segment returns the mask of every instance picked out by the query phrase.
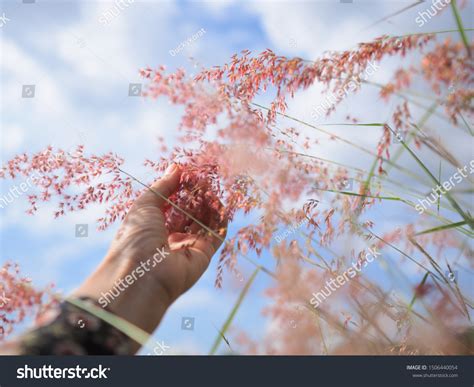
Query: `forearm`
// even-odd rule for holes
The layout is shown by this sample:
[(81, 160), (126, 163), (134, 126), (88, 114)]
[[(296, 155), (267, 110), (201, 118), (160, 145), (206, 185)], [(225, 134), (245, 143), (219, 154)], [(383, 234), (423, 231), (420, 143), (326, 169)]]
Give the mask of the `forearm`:
[[(31, 354), (133, 354), (140, 348), (140, 344), (106, 323), (92, 313), (77, 308), (66, 300), (59, 309), (51, 310), (44, 318), (40, 319), (34, 329), (22, 335), (14, 341), (3, 344), (0, 348), (0, 354), (6, 355)], [(149, 273), (130, 284), (119, 293), (105, 308), (107, 312), (119, 317), (150, 334), (155, 330), (171, 302), (167, 293), (156, 279), (153, 273)], [(133, 263), (125, 259), (106, 259), (103, 262), (68, 299), (73, 302), (81, 298), (81, 302), (84, 306), (86, 298), (96, 303), (95, 308), (99, 308), (98, 301), (135, 269)]]
[[(132, 283), (125, 282), (124, 279), (132, 273), (136, 268), (136, 264), (126, 259), (106, 259), (97, 269), (78, 289), (73, 292), (73, 296), (79, 297), (84, 296), (89, 297), (97, 301), (107, 299), (107, 310), (150, 334), (154, 331), (171, 303), (171, 301), (166, 291), (152, 273), (146, 273), (143, 277), (134, 279)], [(114, 289), (114, 294), (110, 291)]]

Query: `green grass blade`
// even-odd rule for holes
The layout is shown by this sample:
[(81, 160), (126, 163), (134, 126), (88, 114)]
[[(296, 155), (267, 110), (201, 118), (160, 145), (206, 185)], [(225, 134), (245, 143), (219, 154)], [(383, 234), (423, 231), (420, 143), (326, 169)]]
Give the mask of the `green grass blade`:
[(466, 221), (459, 221), (461, 222), (452, 223), (440, 226), (419, 232), (413, 235), (416, 235), (414, 236), (421, 235), (436, 232), (447, 230), (452, 228), (456, 228), (467, 224), (469, 223)]
[[(440, 203), (441, 199), (441, 195), (439, 195), (437, 201), (437, 212), (439, 216)], [(441, 181), (441, 161), (440, 159), (439, 167), (438, 176), (438, 180)]]
[(242, 290), (231, 312), (222, 327), (219, 333), (214, 342), (209, 354), (213, 356), (216, 352), (226, 332), (230, 326), (234, 318), (250, 288), (256, 276), (260, 270), (260, 267), (257, 267), (248, 281)]
[(393, 17), (398, 15), (406, 11), (423, 3), (425, 1), (423, 0), (417, 0), (416, 2), (408, 5), (399, 10), (388, 15), (376, 21), (362, 31), (364, 31), (378, 24), (388, 20)]
[[(413, 151), (408, 146), (402, 139), (400, 142), (406, 149), (415, 160), (437, 186), (441, 187), (441, 183), (438, 180), (429, 170)], [(456, 211), (461, 215), (464, 220), (466, 220), (471, 229), (474, 229), (474, 220), (466, 214), (464, 212), (458, 204), (450, 194), (447, 190), (445, 194), (448, 200)], [(394, 131), (389, 126), (389, 129), (393, 135), (396, 135)]]
[[(376, 169), (378, 161), (378, 158), (376, 157), (373, 162), (367, 178), (363, 185), (362, 192), (365, 196), (366, 193), (369, 189), (371, 180), (375, 174)], [(356, 218), (360, 215), (363, 205), (363, 201), (360, 201), (356, 210), (355, 209), (355, 214)]]
[[(443, 30), (430, 32), (418, 33), (413, 33), (397, 36), (390, 36), (387, 38), (396, 38), (412, 36), (423, 35), (434, 35), (448, 33), (456, 32), (460, 32), (460, 30), (458, 29), (451, 29), (449, 30)], [(469, 28), (465, 29), (463, 27), (463, 31), (474, 31), (474, 29), (473, 28)]]
[(470, 126), (467, 122), (464, 117), (460, 112), (459, 114), (463, 122), (469, 131), (469, 133), (472, 135), (470, 136), (474, 136), (474, 134)]
[(403, 201), (403, 199), (398, 197), (388, 196), (377, 196), (361, 194), (353, 192), (335, 190), (327, 189), (320, 189), (314, 188), (317, 190), (327, 192), (337, 193), (352, 196), (354, 196), (366, 198), (371, 198), (384, 200)]
[[(419, 244), (413, 239), (410, 239), (410, 241), (429, 261), (435, 270), (440, 276), (442, 280), (448, 287), (452, 291), (456, 298), (458, 298), (458, 294), (455, 288), (453, 288), (451, 281), (447, 279), (445, 275), (442, 271), (442, 268), (430, 254)], [(453, 300), (449, 300), (457, 309), (461, 311), (461, 313), (465, 313), (470, 320), (469, 313), (465, 307), (465, 299), (461, 294), (461, 298), (457, 300), (461, 303), (461, 309)], [(436, 282), (435, 278), (433, 278), (435, 285), (440, 286)], [(441, 287), (440, 290), (442, 292)]]
[[(435, 102), (427, 109), (426, 110), (424, 114), (416, 125), (414, 125), (416, 129), (422, 132), (422, 129), (428, 120), (433, 114), (436, 110), (438, 104), (439, 103)], [(396, 163), (403, 153), (405, 149), (404, 147), (400, 147), (391, 159), (394, 163)], [(410, 132), (407, 137), (405, 142), (408, 144), (415, 136), (415, 132)], [(387, 175), (392, 166), (388, 165), (386, 169)]]
[(456, 20), (457, 26), (458, 26), (461, 37), (464, 44), (468, 53), (468, 56), (471, 57), (471, 51), (470, 47), (465, 30), (463, 26), (462, 19), (459, 12), (456, 2), (456, 0), (451, 0), (451, 6), (453, 14)]
[[(279, 112), (275, 113), (280, 116), (299, 123), (308, 127), (314, 130), (321, 132), (325, 134), (331, 138), (334, 138), (366, 153), (373, 156), (377, 157), (376, 153), (344, 138), (324, 129), (311, 124), (292, 116)], [(415, 174), (410, 170), (399, 165), (395, 164), (388, 159), (382, 157), (381, 159), (386, 163), (391, 165), (405, 174), (414, 178), (418, 180), (423, 181), (422, 177)], [(259, 108), (269, 111), (269, 108), (255, 102), (251, 102), (250, 104)]]
[(411, 261), (431, 275), (439, 280), (443, 280), (442, 275), (441, 277), (439, 276), (421, 263), (391, 243), (385, 240), (376, 234), (366, 227), (361, 227), (364, 229), (373, 236), (377, 239), (383, 243), (396, 251)]
[[(416, 290), (415, 292), (410, 303), (408, 307), (408, 312), (411, 313), (411, 311), (415, 302), (417, 298)], [(420, 283), (419, 287), (422, 287), (425, 283), (429, 275), (429, 272), (426, 272), (421, 282)]]
[(86, 311), (111, 325), (125, 334), (141, 345), (145, 346), (151, 336), (146, 332), (140, 328), (121, 318), (107, 311), (102, 308), (92, 304), (88, 303), (76, 298), (68, 298), (67, 301), (77, 307)]
[(321, 126), (370, 126), (382, 127), (386, 124), (380, 123), (332, 123), (330, 124), (318, 124)]

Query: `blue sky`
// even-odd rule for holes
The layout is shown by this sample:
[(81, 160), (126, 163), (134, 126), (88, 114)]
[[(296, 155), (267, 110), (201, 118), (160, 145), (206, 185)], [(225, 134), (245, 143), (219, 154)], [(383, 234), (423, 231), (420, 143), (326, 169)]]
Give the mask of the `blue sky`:
[[(450, 10), (435, 17), (420, 28), (415, 21), (419, 12), (430, 6), (430, 2), (422, 4), (400, 16), (372, 26), (375, 21), (412, 3), (412, 1), (355, 1), (351, 4), (343, 4), (338, 1), (251, 1), (194, 2), (136, 1), (123, 9), (106, 25), (99, 18), (115, 7), (114, 2), (82, 1), (37, 1), (33, 4), (24, 4), (20, 1), (1, 1), (1, 11), (9, 20), (0, 30), (1, 99), (0, 146), (2, 163), (20, 152), (35, 152), (50, 144), (67, 149), (82, 142), (90, 152), (102, 153), (113, 151), (126, 158), (126, 169), (140, 177), (146, 173), (140, 163), (147, 157), (157, 157), (156, 137), (160, 135), (173, 145), (180, 110), (163, 100), (151, 101), (127, 96), (129, 83), (141, 82), (138, 73), (139, 68), (164, 64), (171, 70), (181, 67), (196, 71), (188, 57), (205, 66), (223, 64), (234, 53), (247, 49), (256, 52), (269, 48), (282, 55), (315, 58), (326, 49), (346, 49), (382, 34), (396, 35), (456, 28)], [(66, 294), (75, 288), (101, 260), (116, 229), (116, 225), (105, 232), (95, 231), (95, 221), (104, 210), (98, 206), (54, 221), (49, 204), (33, 218), (24, 214), (27, 204), (24, 195), (4, 209), (0, 209), (1, 249), (0, 263), (8, 259), (20, 262), (25, 272), (38, 284), (53, 282)], [(170, 345), (173, 353), (207, 353), (216, 335), (216, 330), (226, 318), (238, 295), (241, 284), (228, 285), (222, 290), (213, 289), (216, 259), (198, 284), (179, 299), (167, 314), (155, 336)], [(270, 327), (259, 311), (268, 301), (261, 293), (270, 281), (262, 275), (257, 280), (234, 322), (235, 326), (260, 337)], [(338, 123), (348, 113), (362, 111), (360, 118), (375, 121), (386, 119), (391, 110), (370, 109), (378, 90), (364, 90), (355, 98), (350, 98), (342, 104), (331, 120)], [(329, 158), (367, 169), (372, 159), (323, 138), (319, 156)], [(320, 88), (316, 86), (297, 96), (289, 108), (293, 115), (310, 120), (311, 109), (320, 101)], [(393, 203), (374, 215), (379, 222), (379, 231), (387, 230), (412, 218), (415, 214), (402, 211)], [(372, 129), (363, 128), (348, 132), (346, 128), (334, 128), (335, 132), (373, 149), (379, 137), (371, 135)], [(446, 137), (446, 146), (457, 150), (457, 157), (464, 163), (472, 156), (472, 143), (459, 136)], [(206, 33), (174, 57), (168, 53), (203, 27)], [(388, 81), (396, 65), (388, 59), (374, 77), (374, 81)], [(181, 317), (195, 317), (195, 331), (181, 331)], [(89, 224), (88, 238), (75, 238), (75, 224)], [(21, 98), (21, 91), (24, 84), (35, 84), (35, 98)], [(251, 220), (239, 217), (231, 227), (230, 234)], [(472, 7), (463, 12), (466, 26), (472, 28)], [(14, 181), (0, 181), (1, 194), (7, 193)], [(253, 267), (242, 261), (240, 268), (247, 279)], [(267, 253), (261, 260), (270, 266), (274, 264)], [(426, 153), (426, 162), (436, 165), (436, 160)], [(407, 160), (405, 165), (414, 169), (418, 167)], [(431, 123), (436, 129), (439, 122), (433, 119)]]

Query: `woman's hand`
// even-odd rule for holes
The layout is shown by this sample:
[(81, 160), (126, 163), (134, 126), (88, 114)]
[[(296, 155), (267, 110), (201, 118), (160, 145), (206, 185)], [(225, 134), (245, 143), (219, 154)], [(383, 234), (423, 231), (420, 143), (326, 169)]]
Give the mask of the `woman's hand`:
[[(178, 189), (181, 171), (177, 165), (171, 165), (163, 177), (152, 185), (151, 189), (146, 191), (138, 198), (129, 211), (112, 244), (104, 260), (98, 268), (75, 293), (76, 296), (87, 296), (96, 299), (114, 313), (148, 332), (152, 332), (157, 326), (168, 306), (195, 283), (205, 271), (212, 257), (221, 244), (221, 239), (201, 231), (202, 227), (194, 223), (189, 230), (193, 233), (177, 232), (169, 234), (165, 225), (165, 217), (163, 211), (167, 198)], [(213, 230), (222, 229), (225, 225), (208, 225)]]

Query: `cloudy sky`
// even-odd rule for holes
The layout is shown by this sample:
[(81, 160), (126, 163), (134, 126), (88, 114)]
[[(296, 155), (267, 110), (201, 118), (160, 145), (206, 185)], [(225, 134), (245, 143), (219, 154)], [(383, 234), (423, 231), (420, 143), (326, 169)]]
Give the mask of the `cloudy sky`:
[[(141, 177), (144, 172), (141, 163), (146, 157), (155, 158), (158, 150), (156, 138), (162, 135), (169, 144), (173, 143), (180, 110), (169, 105), (167, 101), (152, 101), (129, 95), (130, 83), (141, 83), (137, 70), (146, 66), (155, 67), (164, 64), (171, 70), (180, 67), (195, 70), (189, 58), (205, 66), (221, 65), (233, 54), (246, 48), (257, 53), (269, 47), (278, 54), (308, 59), (315, 58), (326, 50), (348, 49), (382, 34), (398, 35), (457, 28), (449, 9), (419, 27), (415, 20), (419, 12), (431, 6), (431, 2), (422, 3), (398, 16), (376, 22), (416, 1), (271, 1), (219, 1), (211, 2), (125, 1), (121, 8), (109, 1), (1, 1), (0, 53), (1, 87), (0, 155), (2, 163), (21, 152), (37, 152), (49, 144), (66, 149), (82, 143), (93, 153), (115, 152), (127, 159), (126, 168)], [(25, 272), (36, 282), (42, 284), (53, 282), (65, 293), (71, 292), (100, 261), (116, 228), (101, 232), (95, 231), (95, 221), (104, 211), (99, 206), (54, 220), (51, 207), (46, 206), (34, 217), (25, 216), (26, 199), (22, 196), (0, 211), (1, 249), (0, 263), (8, 259), (20, 262)], [(172, 352), (207, 353), (217, 332), (236, 299), (241, 285), (237, 282), (220, 291), (213, 289), (216, 267), (212, 266), (195, 287), (177, 301), (167, 314), (155, 336), (172, 346)], [(236, 326), (251, 330), (257, 337), (269, 327), (258, 311), (268, 301), (260, 294), (268, 282), (262, 278), (255, 285), (235, 321)], [(356, 111), (359, 118), (373, 121), (386, 120), (391, 109), (371, 109), (378, 90), (364, 90), (358, 97), (342, 103), (332, 122)], [(323, 138), (318, 155), (367, 169), (371, 159)], [(321, 102), (320, 89), (316, 86), (297, 96), (290, 106), (291, 114), (310, 121), (312, 108)], [(372, 149), (380, 137), (371, 135), (370, 129), (333, 128), (335, 132)], [(446, 145), (457, 150), (457, 155), (462, 162), (468, 161), (472, 153), (472, 143), (461, 136), (446, 138)], [(388, 60), (373, 76), (374, 81), (384, 82), (389, 79), (396, 64)], [(89, 224), (88, 238), (75, 238), (75, 224)], [(194, 317), (195, 331), (181, 331), (181, 317)], [(472, 8), (472, 3), (463, 11), (466, 27), (473, 27)], [(205, 32), (181, 51), (176, 49), (200, 30)], [(8, 192), (14, 182), (1, 180), (1, 194)], [(34, 92), (34, 98), (21, 97), (26, 85), (26, 91)], [(252, 268), (242, 264), (241, 270), (248, 275)]]

